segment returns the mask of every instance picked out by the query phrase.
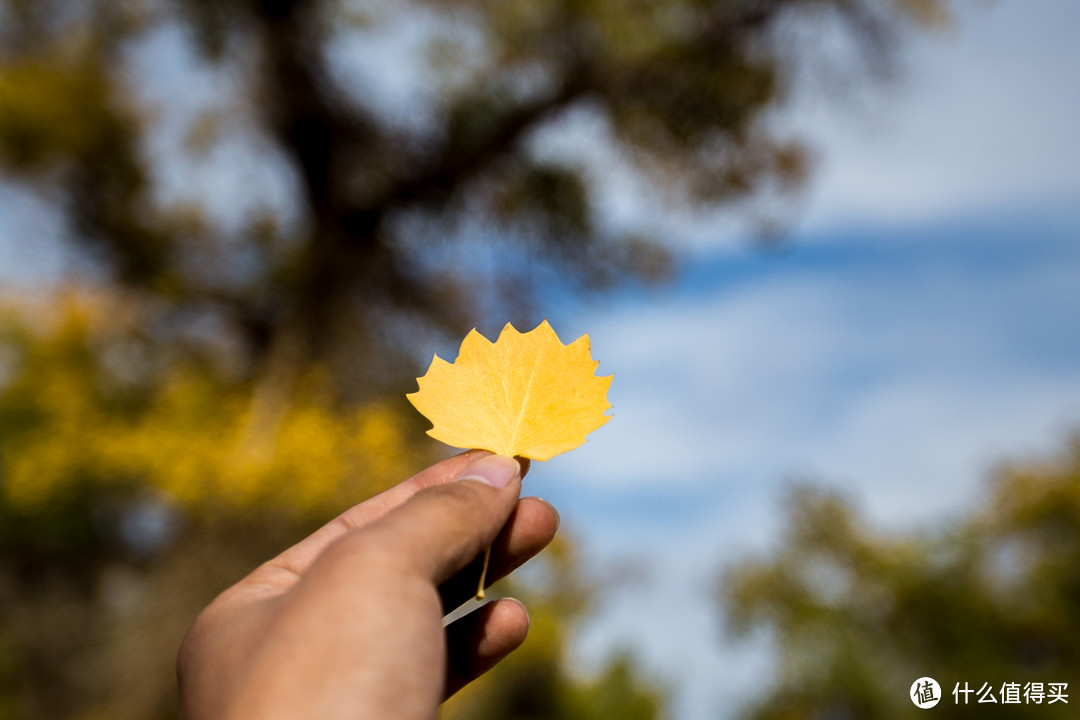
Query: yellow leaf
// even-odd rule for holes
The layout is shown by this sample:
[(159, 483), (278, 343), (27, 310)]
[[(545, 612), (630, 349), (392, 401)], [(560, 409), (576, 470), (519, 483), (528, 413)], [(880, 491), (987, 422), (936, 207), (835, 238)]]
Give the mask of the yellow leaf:
[(584, 335), (569, 345), (563, 345), (546, 320), (533, 330), (522, 334), (507, 323), (494, 344), (474, 329), (463, 340), (456, 362), (449, 363), (435, 356), (426, 374), (418, 379), (419, 391), (406, 395), (412, 404), (434, 424), (427, 434), (453, 447), (485, 449), (503, 455), (545, 460), (583, 444), (587, 434), (611, 419), (603, 413), (611, 407), (606, 397), (613, 376), (598, 377), (594, 374), (598, 362), (591, 359), (589, 335)]

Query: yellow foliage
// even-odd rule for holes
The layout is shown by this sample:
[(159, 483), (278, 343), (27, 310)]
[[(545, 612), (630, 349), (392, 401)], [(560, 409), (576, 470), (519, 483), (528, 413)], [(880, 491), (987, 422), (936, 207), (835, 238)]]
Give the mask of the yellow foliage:
[(57, 63), (50, 65), (32, 61), (0, 65), (0, 148), (6, 156), (2, 158), (23, 169), (34, 169), (63, 157), (78, 157), (103, 140), (103, 134), (108, 132), (107, 119), (94, 110), (102, 106), (107, 90), (104, 78), (95, 72), (96, 66), (91, 63)]
[(286, 399), (270, 408), (255, 401), (256, 391), (250, 384), (228, 385), (190, 363), (164, 362), (160, 370), (135, 385), (100, 361), (110, 348), (132, 340), (114, 313), (103, 312), (91, 302), (68, 301), (55, 311), (51, 322), (36, 317), (35, 329), (26, 328), (17, 314), (0, 321), (0, 347), (16, 360), (0, 390), (0, 489), (7, 503), (30, 511), (86, 484), (144, 487), (190, 509), (237, 509), (254, 505), (273, 506), (300, 514), (328, 513), (341, 509), (406, 476), (422, 461), (407, 450), (408, 431), (399, 411), (383, 402), (352, 409), (335, 409), (327, 398), (326, 382), (319, 372), (309, 372)]

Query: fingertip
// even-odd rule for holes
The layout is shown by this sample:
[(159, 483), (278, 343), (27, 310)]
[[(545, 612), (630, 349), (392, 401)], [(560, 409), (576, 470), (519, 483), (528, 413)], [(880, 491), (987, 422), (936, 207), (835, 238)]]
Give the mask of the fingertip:
[(530, 625), (530, 617), (525, 605), (517, 599), (508, 597), (499, 599), (489, 604), (488, 617), (478, 648), (478, 655), (487, 660), (493, 665), (521, 645), (527, 637)]
[(477, 643), (477, 654), (489, 668), (522, 644), (527, 637), (530, 625), (530, 616), (524, 604), (516, 598), (499, 598), (485, 606), (486, 616)]
[(557, 532), (561, 525), (561, 516), (557, 509), (551, 503), (540, 497), (536, 497), (535, 499), (544, 505), (550, 513), (554, 521), (554, 528), (552, 532), (552, 537)]
[(528, 611), (520, 601), (512, 598), (503, 598), (484, 605), (472, 613), (456, 621), (447, 628), (448, 671), (446, 681), (446, 696), (451, 695), (459, 689), (489, 670), (521, 645), (527, 637), (530, 622)]
[(495, 612), (505, 616), (504, 622), (510, 627), (515, 627), (520, 635), (519, 645), (526, 637), (531, 624), (531, 620), (526, 606), (520, 600), (510, 597), (505, 597), (491, 603), (496, 606)]

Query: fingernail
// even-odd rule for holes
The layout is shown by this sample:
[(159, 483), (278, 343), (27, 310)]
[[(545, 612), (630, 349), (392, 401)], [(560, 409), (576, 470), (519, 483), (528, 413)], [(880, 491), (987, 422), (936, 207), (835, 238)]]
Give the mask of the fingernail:
[(504, 488), (515, 478), (519, 475), (520, 467), (517, 461), (508, 457), (497, 455), (488, 455), (478, 460), (468, 467), (458, 480), (477, 480), (495, 488)]

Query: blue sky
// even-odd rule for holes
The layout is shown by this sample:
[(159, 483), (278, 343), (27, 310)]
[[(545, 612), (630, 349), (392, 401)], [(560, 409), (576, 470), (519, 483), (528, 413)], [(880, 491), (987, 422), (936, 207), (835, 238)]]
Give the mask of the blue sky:
[[(747, 655), (763, 663), (759, 648), (723, 644), (707, 592), (721, 565), (767, 545), (776, 535), (783, 489), (796, 480), (842, 488), (879, 526), (893, 529), (938, 522), (979, 501), (981, 479), (997, 460), (1053, 450), (1080, 419), (1080, 226), (1033, 219), (1013, 223), (954, 223), (910, 230), (919, 237), (876, 243), (861, 232), (820, 242), (807, 236), (783, 256), (727, 255), (699, 266), (670, 294), (598, 314), (586, 321), (602, 371), (616, 373), (611, 395), (615, 416), (584, 448), (534, 471), (532, 489), (557, 503), (600, 567), (638, 567), (640, 583), (613, 594), (609, 614), (599, 616), (582, 642), (582, 655), (595, 657), (612, 643), (629, 643), (665, 673), (680, 675), (688, 665), (697, 673), (681, 687), (679, 717), (708, 717), (734, 667), (745, 670)], [(732, 684), (741, 691), (745, 676), (736, 672)]]
[[(771, 664), (766, 643), (726, 640), (710, 593), (720, 567), (776, 541), (784, 488), (800, 480), (841, 488), (879, 527), (896, 529), (940, 523), (980, 501), (983, 479), (997, 462), (1053, 452), (1080, 422), (1080, 144), (1075, 128), (1080, 109), (1074, 74), (1080, 66), (1080, 6), (1068, 1), (963, 5), (956, 27), (914, 42), (905, 54), (906, 66), (895, 83), (833, 101), (807, 91), (788, 123), (816, 149), (817, 171), (786, 244), (772, 253), (756, 250), (729, 228), (687, 223), (682, 277), (674, 287), (648, 294), (625, 292), (616, 299), (560, 311), (551, 319), (566, 341), (588, 331), (602, 373), (613, 373), (614, 418), (580, 449), (534, 469), (527, 488), (555, 502), (595, 568), (632, 572), (627, 585), (613, 590), (578, 642), (578, 661), (587, 668), (612, 647), (631, 647), (674, 688), (676, 718), (729, 718), (741, 700), (767, 686)], [(630, 195), (609, 200), (615, 212), (651, 212)]]
[[(998, 460), (1051, 453), (1080, 422), (1080, 104), (1075, 75), (1080, 65), (1080, 4), (1067, 0), (960, 2), (957, 26), (906, 43), (903, 70), (887, 87), (859, 87), (838, 98), (809, 83), (780, 124), (810, 142), (818, 168), (803, 198), (783, 211), (793, 231), (779, 249), (762, 253), (728, 213), (708, 219), (679, 218), (672, 241), (683, 271), (675, 285), (656, 291), (625, 290), (580, 304), (555, 303), (545, 313), (566, 342), (588, 331), (602, 373), (613, 373), (614, 418), (578, 450), (534, 467), (525, 489), (553, 501), (596, 572), (628, 578), (610, 590), (576, 642), (576, 662), (587, 669), (613, 648), (628, 647), (673, 688), (673, 716), (690, 720), (731, 717), (738, 702), (768, 685), (770, 655), (763, 641), (738, 644), (724, 638), (710, 592), (720, 568), (775, 541), (785, 486), (804, 479), (843, 489), (881, 527), (900, 528), (939, 522), (978, 502), (982, 479)], [(30, 198), (4, 187), (5, 218), (0, 219), (0, 282), (53, 276), (64, 264), (55, 242), (63, 230)], [(236, 163), (229, 149), (213, 159), (216, 180), (197, 188), (181, 187), (185, 175), (164, 179), (172, 190), (227, 204), (235, 200), (222, 187), (256, 187), (256, 202), (282, 206), (292, 189), (261, 168)], [(618, 173), (619, 157), (599, 158), (610, 163), (601, 201), (613, 225), (639, 223), (659, 214), (646, 187)], [(365, 90), (383, 94), (402, 119), (424, 120), (409, 99), (424, 95), (423, 76), (396, 64), (399, 74), (373, 73)], [(408, 52), (390, 36), (337, 48), (347, 72), (364, 73), (364, 57)], [(166, 33), (144, 48), (147, 77), (169, 77), (183, 36)], [(588, 115), (569, 119), (583, 134), (536, 140), (555, 153), (605, 150), (583, 139), (591, 131)], [(235, 79), (209, 73), (186, 85), (190, 93), (212, 96)], [(163, 105), (186, 74), (151, 84)], [(403, 25), (404, 45), (416, 40)]]

